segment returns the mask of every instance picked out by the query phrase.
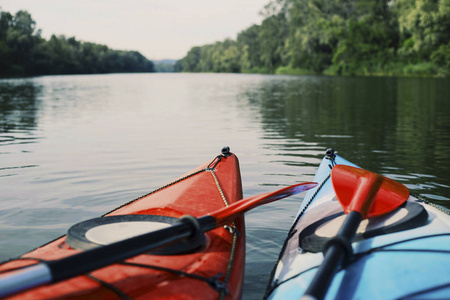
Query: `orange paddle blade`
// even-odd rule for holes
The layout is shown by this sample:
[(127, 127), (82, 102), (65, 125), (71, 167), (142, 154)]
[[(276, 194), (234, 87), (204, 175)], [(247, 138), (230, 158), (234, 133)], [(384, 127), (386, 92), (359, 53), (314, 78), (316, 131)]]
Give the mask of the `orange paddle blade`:
[(402, 184), (379, 174), (355, 167), (344, 165), (336, 165), (331, 172), (332, 183), (337, 197), (346, 214), (352, 211), (356, 211), (360, 213), (363, 218), (369, 218), (381, 215), (391, 211), (403, 204), (409, 197), (409, 190)]

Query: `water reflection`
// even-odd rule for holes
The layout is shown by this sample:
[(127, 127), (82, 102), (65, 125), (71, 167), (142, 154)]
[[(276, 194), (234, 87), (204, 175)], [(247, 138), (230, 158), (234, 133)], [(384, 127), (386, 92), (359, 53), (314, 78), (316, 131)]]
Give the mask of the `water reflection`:
[[(17, 80), (2, 80), (0, 83), (0, 133), (7, 133), (13, 131), (32, 130), (37, 126), (36, 113), (39, 109), (38, 105), (37, 96), (40, 90), (40, 87), (36, 85), (31, 81)], [(2, 137), (2, 141), (6, 141), (3, 139), (9, 139), (6, 137)]]
[[(90, 153), (88, 157), (103, 156), (95, 149), (101, 140), (109, 143), (116, 154), (121, 151), (130, 151), (126, 143), (113, 146), (117, 139), (112, 133), (132, 133), (136, 136), (127, 143), (139, 143), (145, 148), (142, 138), (152, 135), (150, 145), (178, 145), (183, 138), (185, 143), (201, 145), (200, 132), (209, 137), (218, 132), (239, 139), (234, 128), (243, 137), (250, 134), (264, 143), (257, 156), (269, 155), (271, 163), (298, 167), (301, 174), (312, 175), (325, 148), (333, 147), (341, 154), (368, 169), (388, 175), (401, 181), (415, 192), (449, 206), (450, 175), (447, 169), (447, 154), (450, 150), (450, 81), (445, 79), (401, 78), (351, 78), (303, 76), (201, 75), (144, 76), (59, 76), (0, 81), (0, 136), (1, 154), (9, 153), (8, 162), (2, 164), (0, 176), (12, 176), (24, 168), (33, 168), (39, 165), (34, 159), (24, 160), (22, 153), (34, 152), (34, 148), (13, 146), (21, 144), (34, 143), (52, 133), (55, 139), (50, 152), (71, 152), (70, 143), (81, 148), (75, 154)], [(274, 172), (267, 183), (258, 178), (253, 182), (262, 185), (278, 184), (285, 179), (279, 179), (274, 175), (293, 176), (290, 170)], [(221, 125), (214, 131), (204, 126), (218, 119), (207, 116), (221, 111)], [(183, 124), (184, 134), (163, 125), (168, 120), (167, 115), (174, 116), (169, 125)], [(168, 90), (175, 84), (178, 90)], [(232, 137), (226, 143), (235, 143)], [(141, 122), (146, 118), (153, 122)]]
[[(396, 177), (417, 193), (429, 195), (443, 195), (432, 197), (437, 200), (448, 200), (450, 176), (448, 170), (447, 154), (450, 149), (450, 92), (448, 80), (413, 78), (348, 78), (326, 77), (300, 77), (296, 79), (264, 81), (259, 89), (253, 89), (246, 92), (249, 103), (259, 107), (266, 139), (271, 140), (271, 147), (281, 150), (280, 155), (297, 156), (305, 157), (305, 151), (298, 151), (300, 141), (303, 149), (308, 142), (313, 150), (334, 147), (344, 156), (371, 170)], [(281, 137), (282, 143), (272, 143)], [(311, 155), (319, 155), (314, 150)], [(449, 207), (449, 202), (442, 202)]]

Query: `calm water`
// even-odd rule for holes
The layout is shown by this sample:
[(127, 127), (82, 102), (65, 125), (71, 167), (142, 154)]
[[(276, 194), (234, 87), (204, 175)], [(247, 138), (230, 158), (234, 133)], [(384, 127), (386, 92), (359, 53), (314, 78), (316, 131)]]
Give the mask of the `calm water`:
[[(326, 148), (333, 147), (343, 156), (362, 166), (400, 181), (415, 193), (443, 206), (450, 207), (450, 175), (449, 168), (450, 140), (450, 79), (301, 77), (217, 74), (116, 74), (92, 76), (60, 76), (0, 81), (0, 261), (14, 257), (61, 235), (74, 223), (100, 215), (169, 181), (218, 154), (222, 146), (228, 145), (240, 158), (244, 192), (244, 197), (270, 191), (282, 186), (311, 180)], [(244, 299), (260, 299), (284, 238), (300, 204), (301, 197), (293, 197), (253, 210), (247, 214), (247, 262)]]

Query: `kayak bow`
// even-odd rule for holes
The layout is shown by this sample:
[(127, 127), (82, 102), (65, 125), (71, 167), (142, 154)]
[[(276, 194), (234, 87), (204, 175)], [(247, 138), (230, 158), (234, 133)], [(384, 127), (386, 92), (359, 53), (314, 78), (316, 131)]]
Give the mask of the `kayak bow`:
[[(389, 179), (379, 181), (380, 186), (373, 191), (360, 192), (357, 188), (360, 184), (352, 181), (360, 176), (355, 176), (355, 172), (363, 175), (369, 172), (359, 168), (355, 170), (356, 165), (329, 151), (317, 170), (314, 180), (319, 183), (318, 187), (309, 191), (305, 197), (283, 247), (268, 286), (265, 298), (271, 300), (284, 299), (298, 299), (309, 293), (308, 289), (324, 260), (323, 251), (333, 242), (346, 217), (344, 210), (348, 213), (361, 205), (353, 206), (352, 197), (357, 194), (364, 195), (374, 194), (376, 203), (362, 210), (362, 215), (369, 219), (361, 221), (351, 244), (340, 239), (337, 247), (347, 248), (344, 252), (349, 253), (342, 266), (336, 269), (336, 274), (330, 280), (328, 290), (324, 285), (318, 289), (324, 289), (308, 299), (344, 299), (448, 299), (450, 294), (450, 217), (448, 212), (413, 196), (409, 196), (406, 189), (394, 187), (398, 185)], [(334, 188), (329, 174), (336, 171), (354, 178), (346, 182), (338, 182)], [(393, 187), (394, 193), (383, 188), (386, 183)], [(390, 207), (396, 194), (401, 201)], [(387, 201), (387, 206), (376, 199), (381, 194), (381, 198)], [(408, 200), (402, 204), (404, 197)], [(343, 200), (342, 207), (339, 202)]]
[[(176, 298), (189, 299), (197, 299), (200, 290), (204, 299), (234, 299), (240, 296), (242, 289), (242, 276), (244, 269), (245, 247), (245, 230), (243, 216), (226, 226), (211, 230), (197, 240), (175, 245), (150, 253), (146, 253), (86, 274), (54, 284), (33, 289), (13, 296), (7, 299), (152, 299), (172, 299)], [(5, 275), (11, 271), (49, 261), (57, 261), (108, 243), (124, 227), (123, 238), (134, 236), (128, 229), (139, 234), (175, 224), (184, 214), (198, 217), (232, 204), (242, 199), (242, 190), (238, 159), (233, 153), (225, 152), (215, 158), (213, 162), (204, 164), (156, 191), (125, 204), (102, 217), (79, 223), (69, 229), (68, 234), (28, 253), (15, 260), (3, 263), (0, 267), (0, 271)]]

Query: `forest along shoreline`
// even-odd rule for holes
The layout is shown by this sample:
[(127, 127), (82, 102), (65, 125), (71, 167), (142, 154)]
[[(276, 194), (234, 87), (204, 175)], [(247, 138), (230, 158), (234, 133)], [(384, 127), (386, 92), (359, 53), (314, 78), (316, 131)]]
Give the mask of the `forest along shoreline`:
[(448, 77), (450, 73), (450, 1), (444, 0), (429, 1), (423, 0), (374, 0), (364, 1), (342, 0), (273, 0), (263, 10), (264, 19), (260, 25), (253, 25), (239, 33), (235, 40), (229, 39), (211, 44), (191, 48), (187, 55), (176, 64), (175, 70), (186, 72), (215, 72), (293, 74), (299, 75), (308, 74), (338, 75), (419, 76)]
[(27, 11), (21, 10), (14, 15), (5, 11), (0, 11), (0, 77), (11, 77), (66, 74), (87, 74), (110, 73), (154, 72), (154, 64), (137, 51), (129, 51), (113, 50), (104, 45), (78, 41), (75, 37), (67, 38), (63, 35), (59, 36), (52, 35), (49, 41), (41, 37), (41, 30), (36, 29), (36, 23)]
[(41, 37), (41, 30), (36, 29), (36, 23), (28, 12), (21, 10), (14, 15), (0, 9), (0, 77), (15, 77), (44, 75), (148, 72), (193, 72), (250, 73), (300, 75), (313, 74), (339, 76), (409, 76), (450, 77), (450, 0), (371, 0), (365, 1), (343, 0), (272, 0), (260, 13), (265, 17), (260, 25), (255, 24), (240, 32), (235, 39), (229, 39), (201, 46), (192, 47), (185, 57), (179, 60), (150, 61), (139, 52), (114, 50), (105, 45), (78, 41), (75, 37), (53, 36), (48, 40)]

